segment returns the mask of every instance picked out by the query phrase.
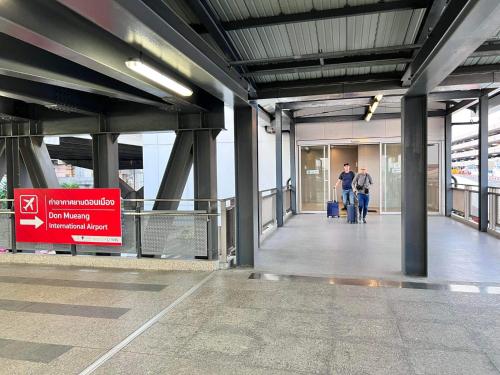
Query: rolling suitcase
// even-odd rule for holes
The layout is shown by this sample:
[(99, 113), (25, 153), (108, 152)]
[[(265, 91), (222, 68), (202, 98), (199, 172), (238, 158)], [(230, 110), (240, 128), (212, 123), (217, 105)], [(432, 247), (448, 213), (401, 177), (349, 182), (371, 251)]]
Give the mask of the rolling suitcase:
[(356, 207), (354, 204), (351, 204), (347, 205), (347, 222), (353, 224), (357, 223), (357, 220)]
[(328, 201), (327, 204), (327, 216), (328, 218), (332, 217), (340, 217), (339, 203), (338, 202), (336, 198), (336, 188), (334, 188), (334, 200), (332, 201)]

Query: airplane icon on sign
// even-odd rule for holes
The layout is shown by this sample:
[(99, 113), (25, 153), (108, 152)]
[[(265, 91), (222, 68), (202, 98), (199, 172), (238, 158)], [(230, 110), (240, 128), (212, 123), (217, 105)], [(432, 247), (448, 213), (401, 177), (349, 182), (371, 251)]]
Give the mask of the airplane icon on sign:
[(26, 204), (23, 210), (26, 211), (33, 211), (34, 209), (33, 205), (35, 198), (35, 197), (30, 198), (32, 199), (24, 199), (24, 201)]
[(34, 214), (38, 213), (38, 197), (34, 195), (21, 195), (20, 198), (21, 213), (25, 213)]

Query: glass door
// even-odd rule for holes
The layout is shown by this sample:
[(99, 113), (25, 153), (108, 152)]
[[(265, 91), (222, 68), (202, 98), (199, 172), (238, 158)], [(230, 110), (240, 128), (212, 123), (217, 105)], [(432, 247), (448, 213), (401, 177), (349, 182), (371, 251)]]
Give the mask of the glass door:
[(326, 211), (326, 203), (329, 199), (329, 147), (325, 145), (319, 146), (300, 146), (300, 173), (301, 211)]
[(427, 176), (427, 205), (428, 213), (433, 213), (435, 214), (440, 212), (440, 155), (439, 144), (429, 144), (427, 150), (428, 148), (427, 159), (428, 157)]

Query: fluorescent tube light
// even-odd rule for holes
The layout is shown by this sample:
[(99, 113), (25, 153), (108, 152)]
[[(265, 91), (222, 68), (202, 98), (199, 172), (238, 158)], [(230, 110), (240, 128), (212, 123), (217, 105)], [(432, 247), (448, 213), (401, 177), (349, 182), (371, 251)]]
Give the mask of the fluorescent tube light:
[(369, 112), (375, 112), (376, 108), (378, 107), (379, 103), (378, 101), (374, 101), (369, 107)]
[(365, 121), (368, 122), (369, 122), (373, 114), (372, 112), (368, 112), (365, 117)]
[(182, 96), (187, 97), (192, 95), (193, 91), (190, 89), (172, 79), (153, 68), (145, 64), (138, 59), (132, 59), (125, 62), (126, 66), (130, 69), (152, 81)]

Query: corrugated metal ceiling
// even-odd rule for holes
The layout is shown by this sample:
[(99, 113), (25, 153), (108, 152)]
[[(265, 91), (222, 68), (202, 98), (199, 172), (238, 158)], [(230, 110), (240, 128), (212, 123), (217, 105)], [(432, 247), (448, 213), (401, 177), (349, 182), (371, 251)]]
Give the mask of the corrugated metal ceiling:
[[(312, 21), (228, 31), (229, 36), (242, 59), (247, 60), (297, 56), (308, 54), (349, 51), (362, 49), (414, 44), (426, 10), (417, 10), (406, 10), (331, 19)], [(380, 0), (207, 0), (219, 18), (223, 22), (235, 21), (244, 19), (306, 12), (313, 10), (321, 10), (376, 3)], [(346, 68), (342, 69), (322, 68), (317, 71), (307, 72), (272, 74), (262, 75), (252, 78), (258, 83), (334, 77), (396, 72), (404, 72), (406, 64), (389, 64), (380, 66)], [(189, 24), (198, 24), (199, 22), (195, 14), (183, 0), (164, 0)], [(462, 65), (493, 64), (500, 63), (500, 56), (468, 58)], [(496, 37), (500, 39), (500, 30)], [(209, 37), (208, 42), (215, 43)]]

